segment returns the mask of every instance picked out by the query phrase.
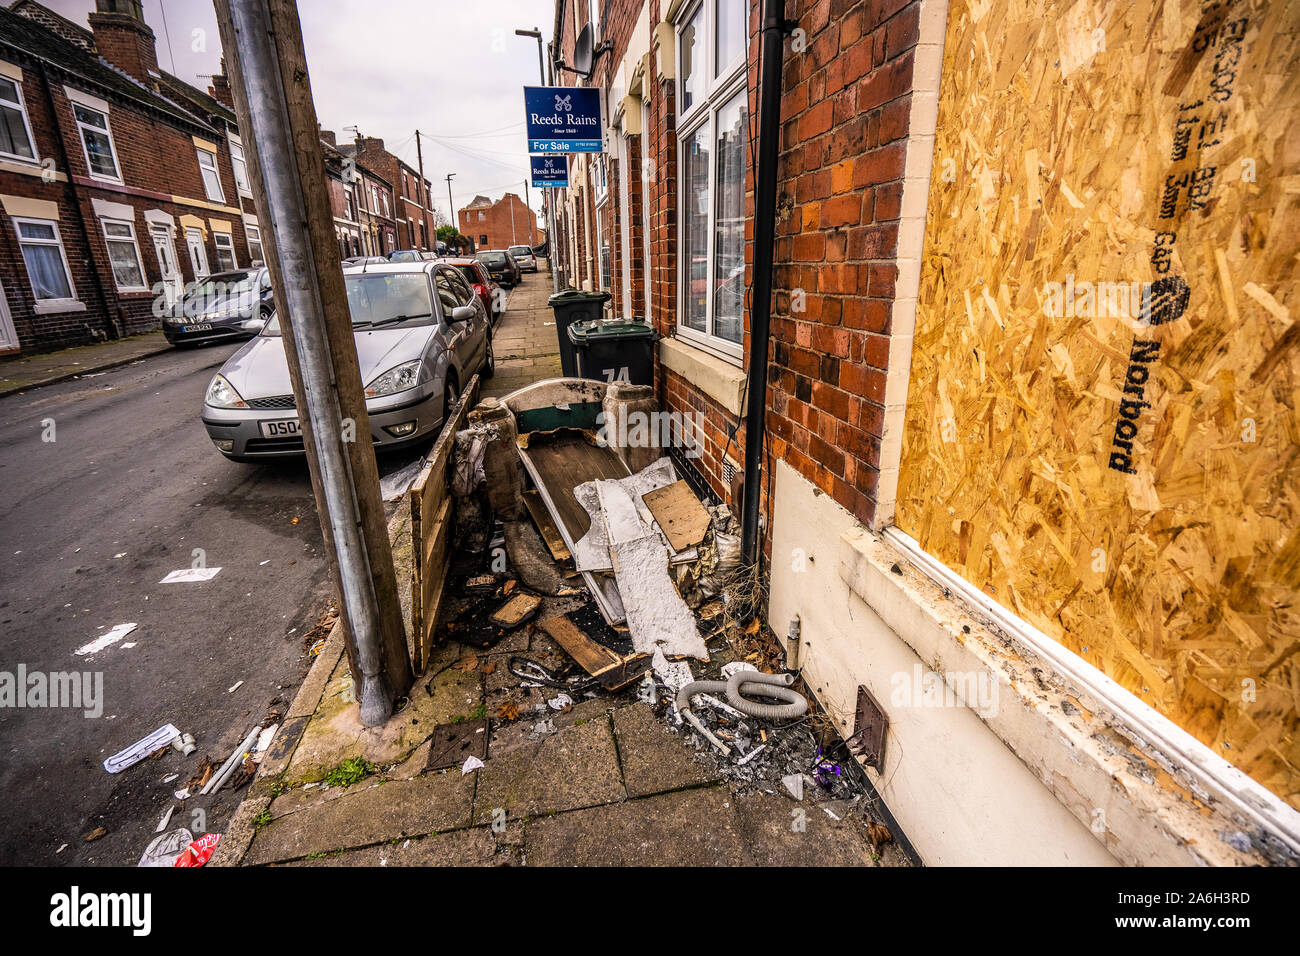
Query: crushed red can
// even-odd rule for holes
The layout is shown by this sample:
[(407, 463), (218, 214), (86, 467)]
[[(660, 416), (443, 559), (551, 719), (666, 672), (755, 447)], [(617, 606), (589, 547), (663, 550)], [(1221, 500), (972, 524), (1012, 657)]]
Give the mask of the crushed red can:
[(216, 848), (222, 835), (218, 833), (209, 833), (188, 844), (173, 865), (177, 867), (197, 867), (202, 866), (208, 862)]

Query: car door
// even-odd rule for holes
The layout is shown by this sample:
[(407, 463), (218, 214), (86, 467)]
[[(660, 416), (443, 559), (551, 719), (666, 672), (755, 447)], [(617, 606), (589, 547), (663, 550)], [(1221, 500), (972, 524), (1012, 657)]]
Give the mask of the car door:
[(435, 288), (438, 296), (444, 320), (449, 328), (447, 345), (450, 360), (454, 362), (460, 375), (462, 385), (477, 368), (479, 360), (473, 334), (473, 322), (459, 323), (452, 321), (453, 311), (463, 304), (451, 281), (446, 269), (438, 268), (434, 275)]
[(455, 268), (448, 267), (444, 270), (462, 305), (467, 305), (475, 309), (475, 316), (470, 325), (470, 337), (473, 341), (476, 358), (473, 368), (477, 371), (481, 363), (486, 361), (488, 340), (491, 326), (490, 320), (481, 302), (471, 286)]

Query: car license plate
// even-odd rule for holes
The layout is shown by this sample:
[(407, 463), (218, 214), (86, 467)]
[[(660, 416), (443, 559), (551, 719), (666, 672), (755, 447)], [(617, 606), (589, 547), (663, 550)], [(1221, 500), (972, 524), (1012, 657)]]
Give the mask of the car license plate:
[(213, 326), (209, 323), (184, 326), (180, 329), (182, 333), (211, 330)]
[(260, 422), (261, 434), (263, 438), (299, 437), (301, 433), (301, 428), (299, 420), (295, 419), (267, 421)]

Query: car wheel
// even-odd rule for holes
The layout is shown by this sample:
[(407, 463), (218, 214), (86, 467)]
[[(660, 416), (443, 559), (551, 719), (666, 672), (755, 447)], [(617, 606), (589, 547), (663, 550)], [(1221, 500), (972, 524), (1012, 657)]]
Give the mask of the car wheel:
[(485, 352), (485, 358), (480, 370), (480, 377), (484, 379), (491, 379), (495, 373), (495, 360), (492, 337), (490, 332), (487, 337)]

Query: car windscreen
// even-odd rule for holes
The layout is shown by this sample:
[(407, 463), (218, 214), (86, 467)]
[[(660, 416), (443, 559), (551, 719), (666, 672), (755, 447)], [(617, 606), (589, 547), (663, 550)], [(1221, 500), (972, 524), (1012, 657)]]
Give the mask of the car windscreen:
[(401, 262), (418, 261), (420, 258), (420, 253), (412, 251), (394, 252), (389, 258), (390, 262)]
[(187, 292), (187, 297), (201, 297), (207, 299), (213, 299), (250, 292), (256, 288), (257, 271), (225, 273), (209, 277), (193, 285)]
[(500, 252), (488, 252), (478, 254), (477, 258), (481, 261), (489, 265), (504, 265), (507, 260), (505, 254)]
[(526, 246), (511, 246), (508, 251), (512, 255), (531, 255), (532, 253), (531, 248)]
[[(408, 274), (363, 274), (344, 277), (353, 328), (365, 328), (379, 326), (391, 327), (406, 323), (414, 324), (429, 323), (433, 319), (428, 279), (424, 273)], [(269, 321), (262, 333), (269, 336), (281, 335), (280, 325), (277, 315)]]

